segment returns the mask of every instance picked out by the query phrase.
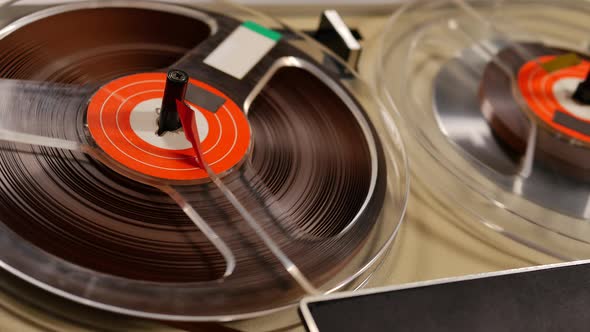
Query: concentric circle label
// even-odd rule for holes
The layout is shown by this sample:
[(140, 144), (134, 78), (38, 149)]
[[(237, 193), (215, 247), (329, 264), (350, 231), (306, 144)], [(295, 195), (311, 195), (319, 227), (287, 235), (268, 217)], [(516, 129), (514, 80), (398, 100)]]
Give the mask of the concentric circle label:
[(578, 64), (550, 72), (546, 71), (541, 64), (554, 60), (556, 56), (544, 56), (528, 62), (520, 69), (518, 76), (518, 85), (524, 99), (532, 112), (545, 123), (558, 132), (567, 136), (590, 143), (590, 106), (579, 104), (572, 99), (573, 94), (578, 86), (586, 77), (590, 68), (590, 62), (583, 60)]
[[(93, 96), (88, 107), (87, 122), (90, 133), (95, 142), (112, 158), (128, 168), (149, 176), (170, 180), (200, 180), (208, 177), (204, 169), (199, 168), (195, 159), (195, 152), (181, 130), (167, 133), (160, 137), (156, 135), (158, 114), (164, 92), (166, 77), (166, 73), (143, 73), (120, 78), (105, 85)], [(207, 110), (194, 103), (186, 102), (194, 110), (204, 159), (216, 173), (223, 173), (240, 163), (246, 155), (250, 142), (250, 129), (246, 118), (235, 102), (218, 90), (211, 86), (192, 78), (189, 83), (225, 99), (223, 104), (215, 113)]]

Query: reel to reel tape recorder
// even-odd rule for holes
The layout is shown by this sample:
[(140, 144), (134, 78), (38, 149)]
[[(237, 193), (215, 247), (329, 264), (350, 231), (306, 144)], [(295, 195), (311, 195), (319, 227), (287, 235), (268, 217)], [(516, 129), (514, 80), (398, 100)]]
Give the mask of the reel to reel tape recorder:
[(66, 299), (109, 312), (166, 321), (228, 321), (263, 316), (294, 306), (303, 296), (363, 288), (383, 262), (396, 237), (405, 212), (409, 186), (408, 158), (414, 190), (461, 216), (469, 224), (477, 224), (557, 259), (588, 257), (587, 202), (587, 53), (585, 40), (587, 5), (578, 2), (522, 1), (465, 2), (455, 1), (417, 1), (397, 8), (376, 39), (379, 50), (371, 61), (371, 86), (332, 51), (278, 21), (244, 7), (222, 3), (199, 7), (151, 1), (93, 1), (6, 11), (0, 34), (0, 265), (16, 277)]

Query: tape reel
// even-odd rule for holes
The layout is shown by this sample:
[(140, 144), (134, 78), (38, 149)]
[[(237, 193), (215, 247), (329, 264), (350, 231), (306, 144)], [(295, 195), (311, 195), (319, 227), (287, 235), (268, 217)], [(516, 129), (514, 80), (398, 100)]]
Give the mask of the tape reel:
[[(569, 118), (575, 118), (578, 125), (569, 128), (569, 132), (577, 131), (588, 120), (578, 114), (588, 112), (588, 106), (573, 100), (574, 91), (586, 74), (587, 56), (579, 44), (587, 27), (582, 22), (588, 11), (587, 5), (572, 1), (560, 2), (559, 7), (548, 1), (524, 1), (477, 3), (462, 1), (445, 1), (434, 3), (421, 2), (403, 6), (384, 33), (378, 80), (384, 100), (400, 112), (417, 180), (429, 184), (433, 194), (453, 209), (460, 209), (469, 215), (469, 219), (521, 243), (558, 258), (571, 259), (589, 256), (589, 242), (587, 206), (589, 189), (584, 161), (590, 151), (584, 138), (557, 128), (560, 124), (545, 121), (545, 112), (565, 114)], [(400, 17), (404, 18), (414, 24), (402, 24)]]
[[(234, 17), (249, 17), (245, 22), (220, 13), (152, 2), (100, 2), (52, 7), (21, 18), (0, 31), (1, 64), (0, 113), (2, 222), (0, 259), (7, 270), (51, 292), (102, 309), (149, 318), (193, 321), (237, 319), (256, 316), (288, 306), (305, 294), (360, 286), (371, 274), (394, 239), (404, 211), (407, 186), (404, 155), (394, 127), (382, 128), (379, 105), (365, 86), (353, 77), (348, 82), (323, 69), (320, 62), (330, 55), (277, 22), (244, 9), (231, 8)], [(196, 115), (206, 168), (199, 170), (180, 131), (156, 136), (158, 109), (162, 99), (167, 68), (183, 69), (191, 78), (190, 84), (200, 95), (191, 106)], [(305, 48), (315, 49), (317, 56), (311, 56)]]

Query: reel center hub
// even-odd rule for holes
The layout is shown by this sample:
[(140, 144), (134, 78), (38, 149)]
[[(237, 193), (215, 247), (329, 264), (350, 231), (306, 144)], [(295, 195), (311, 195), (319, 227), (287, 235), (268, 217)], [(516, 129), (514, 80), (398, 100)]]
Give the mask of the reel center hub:
[[(90, 101), (87, 114), (87, 124), (91, 137), (102, 150), (112, 158), (129, 169), (156, 178), (170, 180), (202, 180), (208, 178), (206, 172), (197, 165), (193, 149), (181, 130), (166, 133), (161, 136), (157, 136), (158, 124), (158, 115), (156, 111), (162, 103), (166, 81), (166, 73), (143, 73), (123, 77), (110, 82), (99, 89)], [(222, 174), (239, 165), (247, 154), (251, 138), (250, 127), (244, 114), (237, 104), (220, 91), (205, 83), (191, 78), (188, 85), (186, 103), (195, 113), (196, 122), (205, 159), (216, 173)]]
[(580, 83), (584, 81), (590, 68), (590, 61), (582, 60), (577, 64), (554, 71), (549, 71), (541, 66), (555, 59), (556, 55), (552, 56), (544, 56), (527, 62), (520, 70), (518, 76), (518, 84), (524, 99), (533, 113), (553, 130), (567, 137), (573, 138), (590, 144), (590, 106), (577, 102), (572, 96)]

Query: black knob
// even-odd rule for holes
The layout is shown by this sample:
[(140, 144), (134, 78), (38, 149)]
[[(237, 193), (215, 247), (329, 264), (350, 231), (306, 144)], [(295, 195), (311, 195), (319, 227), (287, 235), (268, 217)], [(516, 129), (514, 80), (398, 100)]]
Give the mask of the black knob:
[(178, 115), (176, 103), (177, 100), (184, 102), (184, 101), (189, 80), (188, 74), (184, 71), (172, 69), (168, 72), (166, 82), (165, 89), (158, 122), (158, 129), (157, 134), (161, 136), (166, 132), (178, 130), (182, 126)]
[(362, 48), (359, 42), (361, 38), (360, 34), (356, 31), (351, 30), (344, 22), (342, 18), (336, 10), (325, 10), (322, 14), (317, 31), (312, 35), (315, 39), (326, 46), (343, 59), (349, 65), (356, 70), (358, 63)]
[(578, 85), (572, 97), (576, 102), (586, 105), (590, 105), (590, 73), (588, 73), (586, 79)]

